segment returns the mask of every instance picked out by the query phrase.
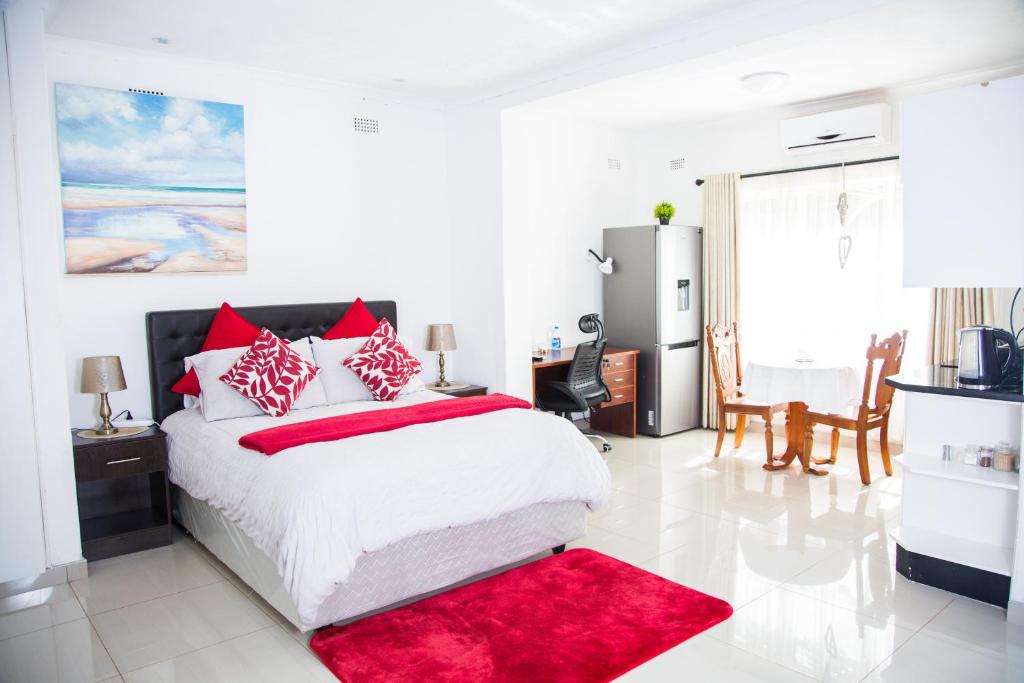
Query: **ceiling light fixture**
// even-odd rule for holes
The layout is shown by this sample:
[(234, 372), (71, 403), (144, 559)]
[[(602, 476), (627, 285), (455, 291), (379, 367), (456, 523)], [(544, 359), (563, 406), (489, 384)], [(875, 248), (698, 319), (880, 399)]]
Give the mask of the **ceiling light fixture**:
[(740, 78), (740, 82), (743, 87), (750, 92), (757, 94), (765, 94), (782, 88), (788, 81), (790, 77), (788, 73), (775, 71), (759, 72), (746, 75)]
[(161, 36), (152, 37), (152, 41), (158, 44), (163, 45), (167, 45), (171, 42), (168, 38)]

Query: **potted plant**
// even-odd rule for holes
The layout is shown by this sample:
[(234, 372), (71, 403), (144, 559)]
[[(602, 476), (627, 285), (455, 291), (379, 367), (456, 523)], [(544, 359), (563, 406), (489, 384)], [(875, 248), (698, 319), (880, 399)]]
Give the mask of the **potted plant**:
[(659, 221), (660, 225), (668, 225), (670, 220), (675, 215), (675, 207), (669, 202), (662, 202), (655, 207), (654, 211), (654, 215)]

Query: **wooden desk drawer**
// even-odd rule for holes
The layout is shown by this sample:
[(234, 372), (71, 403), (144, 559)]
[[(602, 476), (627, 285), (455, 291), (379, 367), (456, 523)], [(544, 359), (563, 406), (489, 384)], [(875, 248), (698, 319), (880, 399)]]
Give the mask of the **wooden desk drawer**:
[(635, 370), (624, 370), (616, 372), (602, 371), (602, 378), (611, 390), (615, 390), (622, 387), (631, 385), (635, 386)]
[(635, 369), (635, 355), (630, 353), (621, 353), (617, 354), (605, 355), (602, 361), (602, 371), (605, 373), (611, 373)]
[(114, 447), (107, 441), (103, 447), (93, 447), (78, 449), (75, 454), (75, 467), (77, 482), (93, 481), (164, 470), (167, 466), (164, 439), (148, 439), (118, 445)]
[(632, 403), (634, 400), (634, 386), (632, 385), (621, 387), (613, 387), (609, 385), (613, 399), (601, 403), (599, 407), (610, 407), (627, 403)]

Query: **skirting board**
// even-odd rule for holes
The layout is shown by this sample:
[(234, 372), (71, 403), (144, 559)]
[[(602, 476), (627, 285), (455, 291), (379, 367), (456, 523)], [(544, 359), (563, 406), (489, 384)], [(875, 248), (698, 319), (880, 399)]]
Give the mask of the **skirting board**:
[(55, 586), (63, 583), (67, 583), (88, 577), (87, 562), (85, 558), (68, 564), (52, 567), (37, 575), (0, 583), (0, 598), (7, 597), (34, 590)]
[(896, 570), (907, 579), (1003, 608), (1008, 608), (1010, 584), (1011, 577), (908, 551), (897, 543)]

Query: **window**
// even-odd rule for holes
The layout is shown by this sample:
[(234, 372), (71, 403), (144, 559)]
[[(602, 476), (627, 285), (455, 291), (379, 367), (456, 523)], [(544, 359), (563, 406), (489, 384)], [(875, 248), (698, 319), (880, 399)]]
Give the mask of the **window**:
[(846, 167), (846, 188), (849, 205), (846, 224), (852, 243), (845, 269), (839, 265), (840, 224), (836, 205), (843, 185), (841, 168), (748, 178), (742, 181), (738, 246), (741, 334), (744, 356), (749, 360), (791, 360), (798, 356), (844, 363), (862, 370), (870, 334), (877, 333), (880, 338), (902, 329), (909, 329), (903, 367), (912, 368), (924, 365), (928, 307), (928, 290), (902, 288), (902, 208), (898, 161)]

